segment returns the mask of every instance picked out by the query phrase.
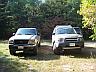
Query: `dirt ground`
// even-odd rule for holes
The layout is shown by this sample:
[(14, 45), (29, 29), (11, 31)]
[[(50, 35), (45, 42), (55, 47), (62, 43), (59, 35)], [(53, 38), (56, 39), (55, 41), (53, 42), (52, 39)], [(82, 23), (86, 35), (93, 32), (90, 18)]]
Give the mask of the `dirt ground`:
[[(65, 56), (72, 55), (77, 58), (83, 58), (87, 59), (88, 58), (92, 58), (96, 59), (96, 42), (85, 42), (84, 44), (84, 48), (83, 48), (81, 53), (80, 54), (76, 54), (78, 53), (74, 50), (68, 50), (64, 52), (62, 53), (64, 54), (60, 54)], [(81, 71), (79, 72), (96, 72), (96, 62), (92, 63), (85, 62), (81, 63), (83, 62), (79, 63), (79, 65), (81, 69)], [(39, 50), (41, 54), (42, 53), (47, 54), (47, 55), (50, 54), (54, 54), (52, 50), (52, 46), (50, 45), (44, 44), (46, 45), (42, 45)], [(63, 71), (66, 72), (74, 72), (74, 70), (70, 64), (66, 64), (64, 65), (63, 66)]]
[[(51, 43), (47, 42), (49, 43), (42, 43), (41, 46), (38, 51), (38, 55), (36, 56), (32, 56), (24, 54), (24, 56), (21, 55), (23, 54), (17, 54), (16, 58), (17, 57), (19, 60), (17, 61), (24, 61), (24, 63), (28, 63), (29, 71), (27, 72), (47, 72), (47, 70), (49, 70), (48, 72), (59, 72), (57, 71), (62, 72), (96, 72), (96, 42), (85, 42), (84, 45), (85, 47), (83, 48), (81, 53), (77, 53), (77, 51), (75, 50), (67, 50), (62, 53), (64, 54), (59, 55), (55, 55), (53, 52)], [(1, 65), (0, 68), (0, 72), (3, 72), (4, 70), (4, 68), (6, 68), (5, 70), (10, 69), (5, 67), (6, 65)], [(11, 55), (12, 59), (15, 59), (12, 57), (14, 57), (16, 56), (12, 56)], [(9, 51), (8, 49), (5, 51)], [(8, 47), (7, 45), (6, 48)], [(46, 65), (46, 69), (45, 67)], [(34, 71), (35, 70), (37, 71)], [(53, 71), (54, 70), (56, 71)], [(78, 70), (80, 71), (77, 71)]]
[[(82, 48), (82, 52), (81, 54), (82, 56), (86, 55), (89, 56), (96, 56), (96, 42), (85, 42), (84, 44), (84, 48)], [(52, 49), (52, 45), (50, 44), (45, 43), (47, 44), (42, 44), (40, 48), (39, 47), (39, 51), (46, 54), (53, 53)], [(71, 51), (73, 50), (67, 50), (70, 51), (68, 54), (71, 52), (72, 54), (75, 54), (72, 52)], [(83, 54), (84, 55), (82, 55), (82, 54)]]

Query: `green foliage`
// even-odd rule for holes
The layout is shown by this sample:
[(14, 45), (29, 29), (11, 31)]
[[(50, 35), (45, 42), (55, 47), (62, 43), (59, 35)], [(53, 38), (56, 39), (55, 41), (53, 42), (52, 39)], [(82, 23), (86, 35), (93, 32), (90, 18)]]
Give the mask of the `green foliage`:
[[(15, 31), (20, 27), (33, 27), (33, 26), (37, 27), (40, 31), (43, 36), (44, 34), (43, 39), (44, 37), (47, 38), (45, 37), (51, 38), (52, 31), (54, 27), (55, 26), (59, 24), (71, 24), (73, 26), (78, 26), (82, 27), (82, 18), (77, 12), (80, 8), (80, 0), (46, 0), (45, 3), (41, 3), (41, 0), (10, 0), (6, 1), (6, 6), (5, 4), (4, 11), (2, 12), (0, 12), (1, 15), (3, 12), (3, 15), (6, 19), (7, 21), (4, 20), (4, 18), (0, 18), (2, 19), (6, 22), (2, 23), (3, 27), (2, 28), (4, 27), (3, 31), (10, 35), (10, 33), (14, 32)], [(1, 29), (1, 25), (0, 27)], [(4, 33), (3, 35), (5, 35)]]
[(31, 21), (33, 20), (32, 17), (36, 16), (34, 17), (38, 16), (38, 6), (40, 2), (41, 1), (35, 0), (3, 0), (5, 1), (2, 0), (0, 4), (0, 31), (3, 30), (3, 32), (0, 32), (0, 37), (1, 35), (0, 39), (4, 38), (5, 37), (6, 39), (6, 35), (9, 36), (10, 36), (11, 33), (16, 31), (19, 27), (25, 27), (32, 26), (33, 22)]
[(56, 17), (54, 16), (62, 17), (64, 25), (65, 24), (69, 24), (67, 23), (78, 25), (80, 26), (81, 24), (81, 17), (78, 13), (77, 15), (77, 10), (79, 10), (80, 0), (46, 0), (46, 2), (47, 3), (43, 4), (43, 8), (41, 4), (41, 10), (42, 11), (46, 18), (51, 17)]
[(93, 39), (94, 41), (96, 38), (96, 0), (82, 0), (81, 8), (80, 9), (80, 13), (83, 17), (83, 21), (84, 27), (88, 27), (92, 29), (94, 32), (95, 33), (91, 36)]
[(4, 1), (2, 0), (0, 2), (0, 38), (3, 38), (4, 34), (6, 34), (7, 29), (8, 25), (7, 15), (8, 13), (6, 11), (6, 2), (7, 0)]
[[(32, 23), (31, 19), (34, 15), (35, 17), (38, 10), (38, 6), (37, 8), (38, 4), (38, 0), (9, 0), (7, 4), (7, 9), (10, 13), (9, 14), (10, 16), (8, 17), (11, 17), (12, 22), (16, 22), (14, 23), (10, 23), (12, 24), (16, 24), (13, 26), (17, 26), (17, 28), (20, 27), (24, 27), (28, 26), (29, 23)], [(11, 22), (11, 21), (10, 20), (10, 22)], [(16, 27), (15, 28), (16, 30)]]
[(45, 3), (41, 4), (40, 7), (40, 13), (42, 17), (42, 18), (44, 21), (43, 25), (41, 25), (42, 27), (42, 31), (41, 31), (44, 36), (43, 38), (46, 37), (51, 38), (52, 31), (55, 26), (61, 24), (59, 25), (64, 24), (62, 25), (71, 24), (73, 26), (78, 26), (82, 27), (82, 17), (76, 12), (80, 9), (79, 5), (80, 7), (80, 0), (46, 0)]

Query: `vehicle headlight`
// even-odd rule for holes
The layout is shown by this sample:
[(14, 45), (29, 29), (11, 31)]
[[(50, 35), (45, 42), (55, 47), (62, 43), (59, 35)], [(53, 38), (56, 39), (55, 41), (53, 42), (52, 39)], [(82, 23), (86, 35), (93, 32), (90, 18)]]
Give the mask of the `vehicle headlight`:
[(84, 41), (83, 40), (82, 36), (81, 38), (79, 38), (80, 41)]
[(11, 40), (10, 39), (9, 44), (13, 44), (14, 42), (15, 41)]
[(29, 39), (28, 44), (35, 44), (35, 40), (30, 40)]
[(58, 41), (59, 42), (61, 43), (65, 41), (64, 40), (63, 38), (59, 38)]

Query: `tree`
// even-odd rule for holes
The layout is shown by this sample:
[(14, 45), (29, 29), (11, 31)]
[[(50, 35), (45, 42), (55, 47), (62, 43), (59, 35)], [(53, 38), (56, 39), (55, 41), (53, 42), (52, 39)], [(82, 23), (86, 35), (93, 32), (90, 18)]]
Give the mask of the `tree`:
[(91, 28), (93, 31), (94, 32), (92, 36), (91, 34), (91, 38), (93, 38), (93, 40), (96, 40), (96, 0), (82, 0), (80, 11), (80, 13), (83, 17), (83, 23), (84, 27)]
[[(77, 12), (80, 8), (80, 2), (81, 4), (80, 0), (45, 0), (45, 3), (42, 3), (40, 6), (40, 13), (44, 22), (42, 26), (42, 31), (40, 32), (43, 32), (44, 37), (51, 37), (52, 31), (55, 26), (61, 24), (59, 25), (63, 24), (61, 25), (71, 24), (73, 26), (78, 26), (82, 27), (82, 16), (80, 16)], [(47, 29), (47, 33), (46, 31)]]
[(7, 31), (8, 23), (7, 20), (8, 22), (7, 17), (8, 12), (7, 14), (6, 9), (7, 0), (0, 0), (0, 39), (2, 39), (6, 33)]
[[(1, 29), (5, 30), (2, 32), (6, 34), (0, 34), (2, 35), (6, 35), (7, 33), (8, 37), (12, 32), (14, 32), (20, 27), (26, 27), (34, 25), (33, 24), (33, 19), (35, 15), (35, 17), (38, 16), (38, 6), (40, 2), (41, 1), (35, 0), (8, 0), (4, 1), (6, 0), (1, 0), (2, 5), (1, 3), (0, 6), (0, 11), (3, 11), (1, 12), (0, 13), (0, 20), (3, 20), (0, 25), (0, 29), (3, 30)], [(3, 38), (5, 37), (3, 36), (2, 36)], [(4, 20), (4, 24), (3, 22)]]
[[(9, 0), (6, 7), (7, 7), (7, 9), (10, 13), (9, 17), (12, 17), (10, 18), (14, 21), (12, 22), (16, 22), (12, 24), (17, 24), (13, 26), (17, 26), (16, 25), (20, 27), (20, 26), (23, 27), (29, 26), (28, 25), (30, 21), (31, 23), (31, 18), (35, 16), (36, 16), (37, 10), (38, 10), (37, 5), (38, 7), (37, 3), (38, 5), (38, 0)], [(12, 18), (13, 18), (14, 19), (12, 19)], [(10, 23), (10, 25), (11, 25), (11, 24)]]
[[(43, 38), (46, 37), (44, 38), (48, 37), (47, 38), (51, 37), (52, 31), (55, 26), (59, 24), (63, 24), (63, 25), (67, 24), (71, 24), (73, 26), (78, 26), (82, 27), (82, 22), (81, 24), (82, 18), (77, 12), (80, 8), (80, 0), (45, 0), (45, 3), (41, 3), (41, 0), (9, 0), (5, 2), (7, 3), (6, 4), (4, 8), (5, 8), (4, 13), (5, 13), (4, 15), (6, 19), (6, 23), (2, 26), (4, 27), (6, 31), (3, 31), (9, 34), (15, 31), (20, 27), (37, 27), (41, 33), (42, 36), (43, 34)], [(4, 18), (3, 20), (5, 21)]]

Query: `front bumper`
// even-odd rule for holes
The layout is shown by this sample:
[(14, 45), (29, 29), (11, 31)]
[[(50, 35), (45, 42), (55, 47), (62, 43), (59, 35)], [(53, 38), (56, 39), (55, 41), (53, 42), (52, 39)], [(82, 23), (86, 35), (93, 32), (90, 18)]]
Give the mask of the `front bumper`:
[(67, 42), (63, 43), (58, 43), (57, 47), (61, 47), (63, 49), (75, 49), (82, 48), (82, 47), (84, 44), (84, 42)]
[(21, 50), (28, 49), (26, 50), (33, 49), (35, 46), (36, 48), (36, 45), (32, 45), (24, 44), (12, 45), (14, 44), (9, 44), (9, 49), (13, 49), (18, 51)]

